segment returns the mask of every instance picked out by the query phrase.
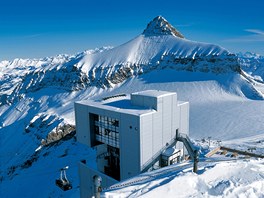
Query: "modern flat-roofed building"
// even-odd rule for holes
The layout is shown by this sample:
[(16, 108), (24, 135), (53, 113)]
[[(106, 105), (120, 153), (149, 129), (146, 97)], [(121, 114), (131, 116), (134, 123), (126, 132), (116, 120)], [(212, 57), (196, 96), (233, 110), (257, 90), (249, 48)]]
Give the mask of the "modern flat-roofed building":
[(102, 176), (102, 187), (107, 187), (117, 182), (139, 174), (148, 170), (155, 165), (165, 166), (180, 160), (184, 154), (184, 147), (182, 143), (176, 141), (176, 132), (188, 135), (189, 131), (189, 102), (181, 102), (177, 100), (177, 94), (172, 92), (153, 90), (146, 91), (131, 93), (130, 98), (125, 96), (114, 97), (99, 101), (92, 101), (88, 100), (75, 103), (75, 113), (77, 136), (78, 141), (90, 147), (96, 148), (97, 155), (96, 159), (97, 168), (91, 168), (86, 164), (81, 162), (79, 166), (81, 197), (89, 196), (94, 192), (92, 178), (96, 175)]

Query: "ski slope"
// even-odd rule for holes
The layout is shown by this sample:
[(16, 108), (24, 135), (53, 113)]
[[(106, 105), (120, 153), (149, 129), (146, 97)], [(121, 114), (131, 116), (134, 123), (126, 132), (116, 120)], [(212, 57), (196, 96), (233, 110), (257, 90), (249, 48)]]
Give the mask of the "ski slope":
[[(104, 97), (122, 93), (130, 93), (141, 90), (152, 89), (171, 91), (176, 91), (180, 100), (186, 100), (190, 102), (190, 135), (192, 139), (197, 140), (211, 136), (212, 139), (225, 141), (232, 145), (240, 139), (240, 145), (250, 146), (254, 145), (263, 150), (264, 144), (256, 141), (264, 141), (263, 129), (264, 105), (263, 100), (256, 100), (248, 99), (243, 93), (238, 91), (242, 85), (238, 83), (238, 76), (208, 74), (195, 72), (182, 72), (166, 69), (165, 70), (155, 71), (136, 77), (131, 78), (127, 81), (113, 88), (106, 89), (91, 87), (83, 91), (77, 91), (69, 93), (65, 91), (52, 88), (43, 89), (29, 95), (24, 99), (12, 106), (0, 106), (1, 124), (1, 141), (4, 146), (0, 148), (2, 177), (1, 188), (2, 197), (12, 197), (19, 196), (23, 191), (23, 197), (30, 197), (38, 195), (40, 197), (78, 197), (79, 190), (77, 165), (79, 160), (88, 159), (88, 164), (95, 166), (95, 153), (76, 142), (74, 139), (60, 142), (52, 146), (44, 147), (37, 152), (38, 159), (28, 168), (21, 168), (21, 165), (34, 154), (36, 149), (41, 145), (41, 138), (45, 138), (47, 134), (52, 128), (41, 131), (38, 127), (31, 133), (25, 133), (25, 125), (31, 121), (35, 116), (43, 112), (48, 116), (55, 115), (58, 121), (62, 120), (66, 123), (74, 124), (74, 112), (73, 105), (74, 101), (89, 99), (99, 99)], [(71, 166), (68, 172), (68, 178), (73, 182), (73, 188), (71, 191), (63, 192), (55, 185), (55, 179), (59, 177), (59, 169), (67, 165)], [(157, 183), (151, 189), (163, 192), (162, 188), (171, 189), (171, 195), (175, 193), (170, 186), (158, 179), (157, 181), (153, 181), (150, 183)], [(7, 173), (11, 171), (10, 166), (18, 166), (12, 175)], [(248, 180), (249, 186), (254, 184), (252, 180)], [(239, 180), (232, 182), (238, 186)], [(151, 185), (147, 181), (144, 186)], [(146, 187), (146, 191), (153, 192)], [(197, 176), (190, 174), (191, 178)], [(197, 180), (198, 183), (192, 185), (201, 185)], [(260, 162), (259, 167), (264, 163)], [(233, 177), (231, 173), (229, 177)], [(185, 178), (181, 181), (185, 182)], [(132, 187), (131, 191), (135, 191)], [(243, 167), (247, 165), (240, 165)]]
[[(264, 184), (263, 175), (264, 168), (263, 161), (253, 160), (249, 161), (228, 162), (218, 162), (214, 163), (200, 164), (199, 169), (197, 174), (191, 172), (191, 168), (179, 169), (175, 171), (160, 175), (156, 177), (152, 177), (156, 171), (145, 174), (149, 179), (147, 182), (136, 182), (128, 186), (111, 190), (103, 193), (102, 197), (117, 197), (121, 198), (126, 197), (133, 197), (156, 198), (165, 196), (171, 198), (177, 197), (182, 198), (190, 197), (205, 198), (210, 198), (225, 197), (229, 198), (238, 197), (243, 197), (258, 198), (264, 196)], [(133, 178), (134, 180), (139, 179), (144, 175)]]
[[(219, 46), (191, 41), (186, 39), (170, 27), (163, 18), (157, 18), (143, 33), (125, 44), (114, 48), (103, 48), (84, 52), (73, 56), (61, 55), (45, 59), (4, 61), (0, 63), (0, 136), (0, 197), (75, 197), (79, 197), (78, 161), (86, 159), (89, 166), (95, 166), (95, 151), (79, 144), (74, 136), (59, 139), (58, 127), (68, 124), (74, 125), (74, 102), (89, 99), (100, 99), (118, 94), (128, 94), (138, 91), (153, 89), (177, 92), (178, 100), (190, 101), (190, 137), (197, 143), (209, 137), (214, 141), (221, 140), (222, 144), (245, 149), (254, 146), (259, 153), (264, 153), (264, 105), (263, 94), (264, 86), (257, 76), (262, 69), (254, 70), (254, 77), (240, 69), (237, 61), (237, 57)], [(123, 189), (118, 189), (106, 195), (117, 197), (127, 196), (136, 197), (160, 197), (164, 195), (171, 197), (178, 195), (182, 197), (244, 197), (263, 197), (263, 160), (251, 160), (245, 161), (201, 164), (198, 175), (191, 173), (189, 167), (185, 167), (166, 174), (156, 175), (149, 173), (139, 177), (149, 177), (150, 179)], [(55, 185), (55, 181), (59, 176), (59, 169), (69, 165), (68, 178), (73, 184), (73, 190), (64, 192)], [(49, 137), (57, 140), (48, 145), (42, 145)]]

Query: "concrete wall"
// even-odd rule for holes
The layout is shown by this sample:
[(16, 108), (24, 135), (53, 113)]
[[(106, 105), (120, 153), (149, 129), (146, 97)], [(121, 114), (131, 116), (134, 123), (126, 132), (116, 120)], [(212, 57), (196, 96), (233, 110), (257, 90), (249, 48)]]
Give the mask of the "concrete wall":
[(77, 137), (77, 141), (90, 147), (91, 147), (91, 141), (89, 133), (90, 129), (89, 128), (90, 126), (89, 121), (89, 117), (88, 108), (81, 104), (77, 103), (74, 104), (75, 110), (75, 116), (76, 128), (77, 134), (76, 132)]
[(172, 131), (172, 123), (173, 117), (172, 115), (176, 113), (174, 111), (173, 113), (172, 102), (172, 96), (164, 96), (166, 97), (162, 97), (163, 102), (162, 109), (162, 120), (163, 126), (162, 135), (163, 133), (162, 141), (162, 145), (165, 146), (167, 142), (169, 142), (171, 139), (171, 135), (175, 130), (174, 128)]
[(140, 170), (140, 140), (139, 136), (140, 132), (139, 121), (139, 116), (127, 114), (120, 114), (121, 117), (120, 122), (120, 172), (121, 180), (123, 180), (139, 174)]
[(89, 198), (93, 196), (95, 191), (94, 186), (93, 177), (96, 175), (100, 176), (102, 179), (102, 188), (106, 188), (118, 182), (112, 178), (96, 170), (92, 169), (85, 164), (81, 162), (79, 164), (79, 169), (80, 187), (80, 197), (83, 198)]
[(173, 104), (171, 108), (172, 108), (172, 113), (173, 111), (172, 118), (172, 129), (171, 138), (174, 138), (176, 134), (176, 129), (179, 129), (180, 125), (180, 112), (179, 108), (177, 104), (178, 103), (177, 100), (177, 95), (173, 95), (172, 100), (172, 104)]
[[(89, 117), (90, 113), (96, 114), (109, 117), (114, 118), (119, 120), (119, 138), (120, 146), (119, 144), (120, 152), (120, 174), (121, 180), (137, 175), (140, 171), (140, 140), (139, 136), (140, 132), (139, 120), (139, 116), (127, 114), (120, 112), (116, 112), (108, 110), (98, 108), (93, 106), (89, 106), (83, 105), (76, 103), (75, 108), (77, 137), (78, 141), (90, 147), (95, 146), (95, 142), (92, 137), (95, 135), (90, 131), (90, 122), (89, 124), (90, 119)], [(103, 171), (104, 165), (103, 159), (99, 160), (101, 164), (98, 168), (99, 170)], [(97, 155), (99, 151), (101, 147), (99, 145)]]
[[(140, 139), (141, 151), (140, 149), (141, 157), (141, 170), (145, 164), (152, 159), (152, 156), (154, 156), (168, 143), (176, 136), (176, 129), (179, 129), (181, 123), (184, 128), (182, 131), (188, 130), (186, 123), (188, 123), (188, 119), (183, 117), (181, 122), (180, 117), (181, 113), (180, 108), (177, 104), (177, 95), (166, 95), (162, 97), (157, 97), (157, 111), (149, 114), (141, 115), (140, 118)], [(182, 116), (187, 116), (186, 111), (187, 109), (183, 107), (182, 112)]]
[(179, 132), (182, 133), (189, 135), (189, 104), (190, 103), (187, 102), (183, 103), (179, 105), (180, 111), (180, 123)]
[(150, 96), (138, 95), (137, 94), (135, 95), (131, 94), (131, 104), (135, 106), (140, 106), (145, 107), (150, 109), (154, 109), (157, 110), (157, 98), (155, 97)]
[[(152, 158), (153, 152), (153, 130), (153, 125), (152, 114), (145, 114), (140, 117), (140, 147), (141, 161), (140, 165), (142, 170), (142, 167), (146, 162)], [(160, 143), (159, 145), (161, 145)]]
[(75, 117), (76, 125), (77, 139), (79, 142), (84, 144), (90, 147), (96, 146), (95, 143), (94, 136), (94, 134), (91, 130), (90, 132), (90, 113), (99, 115), (106, 116), (120, 120), (121, 119), (120, 114), (119, 112), (116, 112), (92, 106), (88, 106), (83, 104), (77, 103), (75, 103)]
[[(180, 123), (179, 132), (182, 133), (187, 134), (189, 137), (189, 103), (187, 102), (183, 103), (182, 102), (179, 106), (178, 104), (179, 110), (179, 125)], [(178, 149), (182, 149), (183, 150), (183, 154), (184, 156), (187, 152), (188, 153), (186, 149), (183, 144), (184, 143), (178, 142), (177, 143), (177, 147)]]
[(152, 133), (150, 138), (152, 139), (152, 145), (156, 145), (155, 146), (151, 146), (152, 148), (152, 153), (156, 153), (159, 151), (163, 144), (163, 133), (162, 135), (163, 127), (163, 102), (162, 98), (158, 98), (157, 103), (157, 107), (158, 111), (152, 114)]
[[(104, 172), (104, 168), (107, 164), (107, 160), (104, 157), (104, 156), (101, 157), (96, 159), (97, 167), (98, 170), (102, 172)], [(104, 144), (100, 144), (102, 145), (98, 145), (96, 148), (96, 153), (98, 157), (101, 154), (103, 154), (107, 152), (107, 146)]]

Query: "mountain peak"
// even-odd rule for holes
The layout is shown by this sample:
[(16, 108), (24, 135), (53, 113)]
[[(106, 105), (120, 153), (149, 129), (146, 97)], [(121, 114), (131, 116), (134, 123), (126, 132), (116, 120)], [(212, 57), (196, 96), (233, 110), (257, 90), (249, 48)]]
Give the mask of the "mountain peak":
[(157, 16), (148, 24), (146, 29), (144, 30), (143, 34), (148, 36), (167, 35), (172, 35), (176, 37), (183, 38), (185, 37), (171, 25), (166, 19), (161, 16)]

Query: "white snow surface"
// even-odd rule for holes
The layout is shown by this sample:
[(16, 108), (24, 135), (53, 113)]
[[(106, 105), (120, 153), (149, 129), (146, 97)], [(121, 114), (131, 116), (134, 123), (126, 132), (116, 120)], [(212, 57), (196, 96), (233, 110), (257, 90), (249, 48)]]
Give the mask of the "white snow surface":
[(245, 52), (247, 53), (239, 53), (238, 55), (240, 64), (241, 64), (242, 69), (252, 76), (254, 79), (260, 82), (264, 82), (264, 56), (261, 56), (261, 55), (249, 52)]
[(101, 53), (99, 54), (88, 54), (79, 62), (78, 67), (81, 67), (84, 72), (86, 73), (91, 70), (99, 67), (102, 69), (107, 67), (112, 66), (120, 65), (128, 63), (133, 64), (148, 64), (151, 62), (155, 62), (160, 60), (163, 55), (172, 54), (175, 58), (179, 57), (184, 58), (194, 58), (195, 56), (224, 55), (229, 54), (228, 51), (216, 45), (204, 43), (196, 42), (169, 35), (146, 36), (142, 34), (138, 36), (130, 41), (122, 45)]
[[(252, 147), (260, 154), (264, 154), (264, 103), (263, 99), (264, 85), (262, 81), (257, 79), (248, 72), (237, 72), (227, 67), (234, 58), (229, 56), (229, 51), (215, 45), (195, 42), (169, 35), (157, 35), (151, 36), (142, 34), (130, 41), (114, 49), (106, 48), (83, 52), (74, 56), (62, 55), (57, 57), (34, 60), (27, 60), (17, 59), (13, 61), (4, 61), (0, 63), (0, 144), (0, 197), (79, 197), (78, 161), (86, 159), (89, 166), (95, 166), (95, 151), (78, 143), (74, 137), (59, 140), (47, 146), (41, 145), (42, 140), (53, 134), (57, 127), (64, 124), (75, 124), (74, 115), (74, 102), (90, 99), (100, 100), (105, 97), (121, 94), (128, 94), (144, 90), (159, 90), (177, 92), (178, 100), (190, 102), (190, 137), (198, 143), (205, 138), (211, 137), (212, 141), (221, 140), (223, 145), (244, 149)], [(264, 175), (264, 160), (255, 160), (224, 162), (206, 162), (200, 163), (198, 174), (191, 173), (191, 165), (187, 163), (143, 174), (132, 180), (144, 177), (146, 180), (124, 188), (120, 188), (107, 192), (105, 196), (122, 197), (126, 196), (137, 197), (246, 197), (264, 197), (263, 189)], [(102, 76), (106, 77), (118, 69), (120, 65), (129, 69), (132, 74), (123, 76), (121, 80), (106, 87), (91, 84), (96, 68)], [(188, 62), (198, 57), (206, 57), (213, 58), (215, 68), (221, 68), (226, 72), (210, 72), (210, 62), (206, 61), (197, 63), (203, 70), (179, 70), (171, 64), (178, 58), (189, 58), (185, 67), (189, 67)], [(73, 184), (73, 190), (64, 192), (55, 185), (55, 181), (59, 176), (59, 169), (69, 165), (68, 178)], [(135, 72), (139, 65), (150, 66), (156, 66), (146, 72)], [(221, 61), (217, 63), (216, 58)]]
[[(77, 165), (79, 160), (86, 159), (91, 166), (95, 166), (95, 152), (79, 144), (73, 139), (61, 142), (50, 147), (43, 147), (36, 154), (35, 150), (40, 146), (40, 142), (53, 128), (42, 130), (37, 125), (35, 130), (29, 133), (25, 133), (25, 127), (32, 121), (36, 120), (36, 115), (44, 112), (47, 117), (56, 115), (51, 123), (60, 122), (60, 118), (67, 123), (74, 124), (74, 116), (73, 105), (74, 101), (90, 99), (100, 99), (104, 97), (122, 93), (131, 93), (143, 90), (154, 89), (177, 92), (179, 100), (190, 101), (190, 135), (192, 139), (198, 140), (210, 136), (214, 139), (225, 141), (232, 146), (237, 142), (241, 145), (257, 147), (262, 154), (264, 150), (264, 126), (263, 122), (264, 112), (264, 100), (251, 100), (237, 92), (241, 87), (241, 82), (238, 74), (234, 79), (233, 75), (217, 75), (208, 73), (180, 72), (175, 70), (165, 69), (166, 70), (155, 71), (136, 77), (131, 78), (125, 82), (113, 88), (105, 89), (91, 87), (82, 91), (67, 92), (53, 88), (46, 88), (30, 94), (20, 101), (10, 106), (6, 105), (0, 107), (1, 126), (0, 130), (1, 136), (1, 148), (0, 148), (2, 179), (0, 189), (1, 197), (16, 197), (23, 193), (23, 197), (79, 197), (79, 183)], [(256, 176), (256, 172), (261, 175), (263, 168), (263, 161), (250, 161), (237, 164), (220, 164), (211, 169), (218, 173), (222, 166), (233, 171), (226, 175), (211, 175), (207, 177), (208, 171), (197, 175), (188, 173), (176, 177), (173, 171), (169, 173), (167, 177), (151, 181), (146, 181), (142, 186), (133, 186), (113, 192), (115, 196), (128, 195), (136, 191), (136, 196), (143, 196), (152, 197), (153, 193), (159, 197), (164, 195), (172, 197), (179, 192), (179, 188), (173, 188), (174, 184), (182, 185), (189, 181), (184, 191), (189, 194), (182, 194), (182, 197), (200, 196), (204, 195), (208, 197), (221, 197), (241, 196), (244, 192), (256, 197), (263, 196), (262, 192), (263, 177)], [(70, 166), (67, 177), (73, 182), (73, 190), (65, 192), (60, 190), (54, 183), (55, 179), (59, 177), (59, 169), (66, 165)], [(22, 164), (34, 154), (39, 157), (29, 168), (21, 168)], [(237, 173), (235, 167), (242, 167), (248, 177), (232, 178), (246, 175), (238, 174)], [(256, 186), (256, 190), (250, 191), (250, 186)], [(17, 166), (12, 175), (12, 166)], [(257, 178), (254, 182), (252, 178)], [(187, 167), (186, 171), (191, 170)]]
[(120, 197), (118, 198), (127, 197), (137, 197), (152, 198), (165, 197), (172, 198), (176, 197), (183, 198), (189, 197), (206, 198), (217, 198), (224, 197), (231, 198), (235, 197), (248, 198), (259, 198), (264, 196), (264, 160), (243, 160), (245, 161), (227, 162), (221, 162), (201, 164), (197, 174), (192, 172), (190, 167), (186, 168), (187, 166), (178, 168), (178, 171), (176, 165), (172, 165), (170, 168), (175, 170), (165, 174), (158, 174), (158, 171), (153, 171), (152, 174), (146, 173), (122, 183), (124, 184), (134, 180), (133, 184), (120, 188), (120, 187), (113, 190), (103, 193), (103, 197)]

